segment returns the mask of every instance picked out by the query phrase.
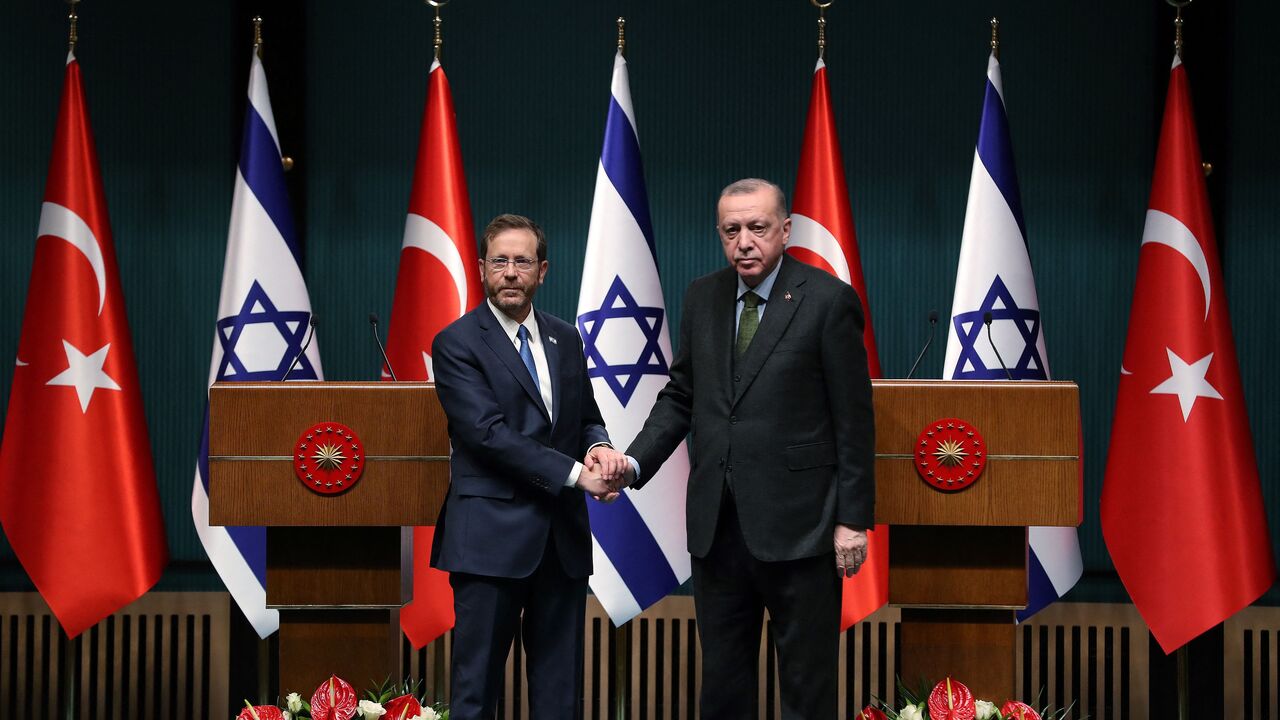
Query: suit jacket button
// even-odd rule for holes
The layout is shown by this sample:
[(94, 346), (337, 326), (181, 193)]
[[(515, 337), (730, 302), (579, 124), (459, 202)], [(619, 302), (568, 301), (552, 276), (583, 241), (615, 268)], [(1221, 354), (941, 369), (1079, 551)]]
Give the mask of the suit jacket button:
[(735, 375), (734, 377), (734, 381), (736, 382), (740, 382), (741, 380), (741, 375)]
[(730, 423), (733, 424), (737, 424), (738, 420), (735, 416), (731, 416), (730, 419)]
[(725, 472), (728, 473), (732, 473), (733, 471), (733, 467), (734, 466), (730, 465), (726, 467)]

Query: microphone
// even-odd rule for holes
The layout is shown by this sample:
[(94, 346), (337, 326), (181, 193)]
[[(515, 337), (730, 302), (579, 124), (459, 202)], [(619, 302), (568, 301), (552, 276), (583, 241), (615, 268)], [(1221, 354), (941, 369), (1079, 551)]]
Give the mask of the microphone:
[(378, 329), (378, 314), (370, 312), (368, 316), (369, 323), (370, 323), (375, 341), (380, 351), (392, 380), (397, 382), (397, 379), (383, 345), (380, 340)]
[(1002, 369), (1004, 370), (1008, 380), (1013, 380), (1012, 375), (1002, 358), (991, 337), (991, 326), (993, 318), (991, 311), (986, 311), (983, 316), (983, 321), (986, 326), (988, 341), (996, 356)]
[(309, 319), (309, 331), (305, 341), (302, 347), (292, 361), (284, 375), (282, 376), (281, 381), (286, 381), (289, 375), (292, 371), (308, 348), (314, 337), (317, 320), (316, 316), (312, 314)]
[(906, 379), (910, 379), (914, 373), (931, 344), (938, 320), (938, 311), (935, 309), (931, 309), (928, 315), (928, 321), (930, 325), (929, 333), (925, 344), (911, 367)]

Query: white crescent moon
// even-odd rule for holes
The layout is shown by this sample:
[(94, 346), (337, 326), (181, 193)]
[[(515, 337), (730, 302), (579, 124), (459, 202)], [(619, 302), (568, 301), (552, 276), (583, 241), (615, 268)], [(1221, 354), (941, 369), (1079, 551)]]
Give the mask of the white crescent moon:
[(1196, 271), (1202, 284), (1203, 289), (1206, 321), (1208, 316), (1211, 296), (1211, 287), (1207, 259), (1199, 242), (1192, 232), (1180, 221), (1167, 213), (1149, 209), (1146, 216), (1142, 242), (1144, 246), (1149, 243), (1165, 245), (1183, 255)]
[(99, 295), (99, 304), (98, 312), (100, 316), (105, 302), (106, 283), (104, 259), (98, 241), (90, 228), (80, 216), (64, 206), (48, 202), (43, 202), (37, 234), (38, 238), (48, 236), (64, 240), (82, 253), (91, 265), (97, 280)]
[[(467, 306), (467, 270), (464, 266), (461, 256), (452, 239), (436, 224), (427, 218), (410, 212), (407, 217), (402, 249), (416, 248), (433, 256), (445, 266), (453, 279), (458, 296), (459, 313), (465, 313)], [(472, 272), (477, 272), (473, 267)]]
[(819, 255), (835, 270), (837, 277), (846, 283), (851, 285), (851, 275), (843, 248), (835, 237), (825, 226), (807, 216), (792, 213), (792, 227), (788, 247), (805, 248)]

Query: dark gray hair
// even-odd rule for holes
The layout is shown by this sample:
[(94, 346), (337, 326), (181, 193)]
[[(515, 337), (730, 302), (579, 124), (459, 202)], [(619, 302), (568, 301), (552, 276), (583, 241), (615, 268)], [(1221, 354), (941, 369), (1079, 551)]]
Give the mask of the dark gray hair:
[(484, 230), (480, 243), (480, 261), (485, 260), (489, 243), (499, 234), (507, 230), (520, 229), (528, 230), (534, 234), (537, 241), (537, 260), (541, 262), (547, 260), (547, 241), (543, 231), (532, 219), (516, 214), (501, 214), (491, 220)]

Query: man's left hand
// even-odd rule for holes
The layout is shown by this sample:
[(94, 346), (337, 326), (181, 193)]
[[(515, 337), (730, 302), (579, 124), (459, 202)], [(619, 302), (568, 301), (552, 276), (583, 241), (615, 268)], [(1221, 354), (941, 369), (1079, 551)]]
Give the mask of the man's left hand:
[(866, 529), (857, 529), (841, 524), (837, 524), (834, 533), (834, 545), (837, 574), (841, 577), (850, 577), (856, 574), (866, 560), (868, 548), (868, 537)]

